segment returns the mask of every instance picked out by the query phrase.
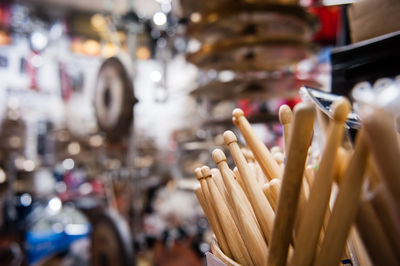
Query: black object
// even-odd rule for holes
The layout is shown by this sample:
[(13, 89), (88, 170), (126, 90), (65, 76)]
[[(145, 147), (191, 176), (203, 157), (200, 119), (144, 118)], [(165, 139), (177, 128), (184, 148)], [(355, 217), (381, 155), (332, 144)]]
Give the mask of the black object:
[(400, 31), (399, 31), (358, 43), (334, 49), (331, 56), (332, 72), (332, 93), (340, 95), (344, 95), (350, 98), (350, 92), (354, 85), (362, 81), (375, 82), (377, 79), (385, 77), (390, 78), (400, 74), (400, 67), (399, 63), (400, 57)]
[(98, 214), (93, 225), (93, 231), (91, 237), (91, 265), (96, 266), (135, 266), (134, 252), (131, 235), (126, 221), (116, 212), (111, 210)]

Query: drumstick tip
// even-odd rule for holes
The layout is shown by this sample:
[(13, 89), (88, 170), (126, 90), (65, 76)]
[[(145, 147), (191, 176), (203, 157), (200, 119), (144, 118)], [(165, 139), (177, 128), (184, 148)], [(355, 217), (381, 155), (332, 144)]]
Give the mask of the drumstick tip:
[(214, 149), (214, 151), (212, 153), (212, 157), (215, 163), (218, 164), (222, 162), (222, 161), (226, 161), (226, 157), (224, 153), (221, 149)]
[(203, 175), (204, 178), (208, 178), (211, 177), (211, 171), (209, 167), (207, 166), (203, 166), (202, 168), (201, 166), (201, 171)]
[(233, 119), (237, 119), (242, 116), (244, 116), (244, 114), (243, 110), (239, 108), (235, 108), (232, 113), (233, 117)]
[(202, 173), (201, 168), (196, 168), (194, 171), (197, 178), (199, 180), (203, 178), (203, 174)]
[(279, 109), (279, 119), (281, 123), (283, 125), (291, 123), (292, 119), (292, 112), (289, 106), (287, 105), (282, 105)]
[(350, 103), (346, 98), (342, 97), (334, 102), (332, 105), (333, 109), (333, 119), (339, 122), (343, 122), (346, 121), (348, 113), (350, 112), (351, 107)]
[(232, 143), (233, 142), (237, 142), (237, 139), (235, 135), (232, 131), (228, 130), (224, 132), (223, 136), (226, 144), (228, 145)]

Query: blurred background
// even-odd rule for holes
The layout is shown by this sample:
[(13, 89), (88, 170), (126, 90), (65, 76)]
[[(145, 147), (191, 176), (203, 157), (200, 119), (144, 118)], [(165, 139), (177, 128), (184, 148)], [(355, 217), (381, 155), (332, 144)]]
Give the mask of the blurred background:
[[(216, 146), (224, 147), (221, 135), (225, 129), (234, 129), (231, 119), (232, 109), (241, 107), (267, 147), (282, 146), (282, 130), (276, 113), (283, 103), (292, 107), (300, 101), (299, 88), (305, 86), (318, 90), (345, 95), (360, 81), (374, 82), (383, 77), (393, 77), (399, 74), (395, 64), (399, 39), (396, 32), (384, 40), (385, 50), (375, 40), (366, 44), (364, 40), (400, 30), (397, 19), (398, 2), (386, 0), (378, 5), (370, 0), (258, 0), (252, 1), (210, 0), (204, 1), (182, 0), (1, 0), (0, 8), (0, 262), (6, 265), (202, 265), (210, 242), (211, 232), (193, 192), (196, 181), (193, 170), (197, 167), (211, 163), (210, 152)], [(360, 45), (379, 45), (371, 50), (360, 50)], [(355, 65), (360, 67), (344, 74), (345, 69)], [(384, 17), (388, 23), (377, 23)]]

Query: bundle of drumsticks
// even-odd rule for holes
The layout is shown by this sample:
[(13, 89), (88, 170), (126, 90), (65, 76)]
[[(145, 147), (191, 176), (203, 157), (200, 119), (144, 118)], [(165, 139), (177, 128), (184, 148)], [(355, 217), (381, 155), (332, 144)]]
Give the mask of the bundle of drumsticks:
[(195, 192), (214, 233), (220, 250), (229, 259), (219, 256), (222, 261), (228, 264), (281, 266), (286, 265), (296, 266), (300, 265), (333, 266), (349, 263), (353, 265), (400, 265), (400, 152), (399, 137), (392, 116), (382, 109), (372, 108), (362, 116), (362, 128), (358, 131), (353, 150), (342, 148), (346, 120), (351, 108), (348, 99), (341, 98), (332, 104), (332, 116), (325, 134), (325, 144), (317, 167), (307, 167), (306, 163), (313, 134), (316, 111), (312, 104), (300, 103), (291, 111), (288, 106), (282, 106), (279, 111), (279, 118), (283, 127), (284, 145), (284, 154), (268, 149), (258, 137), (241, 110), (236, 108), (233, 112), (233, 122), (243, 136), (249, 147), (241, 148), (234, 133), (230, 131), (224, 132), (224, 140), (236, 165), (233, 170), (228, 166), (226, 156), (221, 149), (215, 149), (212, 153), (212, 157), (217, 167), (212, 169), (206, 166), (196, 169), (195, 173), (200, 183)]

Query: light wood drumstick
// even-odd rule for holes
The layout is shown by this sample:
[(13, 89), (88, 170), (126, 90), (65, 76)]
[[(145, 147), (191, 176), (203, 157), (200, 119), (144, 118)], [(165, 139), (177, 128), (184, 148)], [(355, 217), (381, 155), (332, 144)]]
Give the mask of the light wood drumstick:
[(248, 198), (242, 186), (238, 182), (233, 179), (235, 179), (235, 175), (228, 165), (226, 161), (226, 157), (223, 151), (219, 149), (215, 149), (212, 154), (213, 159), (218, 167), (218, 171), (222, 178), (228, 193), (227, 194), (227, 199), (229, 204), (232, 208), (233, 213), (231, 212), (235, 219), (235, 223), (239, 223), (236, 218), (237, 216), (234, 210), (231, 190), (228, 189), (228, 185), (234, 187), (236, 198), (240, 199), (240, 200), (250, 212), (259, 229), (260, 226), (256, 218), (254, 211)]
[[(253, 217), (252, 213), (244, 203), (238, 187), (233, 183), (234, 179), (228, 180), (231, 178), (224, 178), (224, 172), (221, 173), (226, 182), (225, 182), (233, 208), (238, 219), (238, 228), (245, 243), (246, 244), (253, 262), (256, 265), (266, 265), (267, 257), (267, 251), (268, 249), (263, 237), (262, 233), (257, 222)], [(213, 153), (213, 159), (215, 156), (217, 160), (222, 159), (224, 158), (217, 158), (221, 156), (220, 152), (222, 152), (222, 156), (225, 157), (221, 150), (215, 150)], [(210, 169), (207, 167), (202, 167), (202, 173), (206, 176), (211, 175)]]
[(255, 162), (255, 160), (254, 156), (251, 151), (247, 148), (242, 148), (241, 150), (246, 159), (246, 160), (248, 163), (251, 162)]
[(316, 170), (315, 171), (315, 166), (310, 165), (306, 167), (305, 172), (305, 177), (307, 182), (309, 186), (310, 187), (311, 187), (313, 183), (315, 178), (315, 174)]
[(345, 248), (345, 244), (352, 224), (355, 218), (358, 206), (362, 184), (364, 179), (364, 175), (367, 163), (368, 153), (368, 148), (363, 135), (363, 127), (358, 133), (355, 146), (355, 150), (344, 175), (342, 183), (336, 199), (330, 219), (327, 226), (324, 239), (319, 254), (317, 254), (314, 266), (337, 266)]
[(281, 122), (283, 128), (284, 142), (285, 153), (287, 157), (289, 146), (289, 140), (291, 129), (292, 116), (292, 112), (289, 106), (287, 105), (282, 105), (279, 109), (279, 116), (280, 124)]
[(213, 202), (213, 206), (215, 207), (217, 218), (221, 225), (223, 232), (228, 244), (234, 260), (241, 264), (246, 265), (251, 265), (253, 264), (248, 250), (229, 210), (223, 199), (223, 198), (210, 174), (209, 176), (204, 176)]
[(273, 158), (272, 155), (268, 149), (264, 144), (258, 137), (248, 121), (245, 117), (243, 111), (240, 109), (235, 109), (233, 112), (233, 122), (239, 129), (262, 169), (266, 177), (270, 180), (274, 178), (282, 178), (282, 170)]
[(218, 188), (218, 189), (223, 197), (225, 202), (228, 204), (228, 193), (225, 186), (222, 176), (219, 170), (215, 168), (213, 168), (212, 167), (211, 172), (212, 177), (216, 184)]
[(286, 265), (287, 256), (290, 242), (292, 238), (292, 231), (296, 216), (302, 181), (303, 173), (308, 152), (308, 149), (313, 132), (313, 125), (315, 117), (315, 110), (313, 106), (302, 103), (299, 103), (294, 110), (294, 119), (292, 131), (297, 133), (291, 135), (289, 145), (290, 149), (287, 156), (287, 159), (282, 181), (281, 189), (278, 202), (278, 206), (270, 244), (270, 250), (268, 258), (268, 266)]
[(233, 170), (234, 175), (235, 179), (239, 184), (240, 185), (247, 196), (247, 199), (248, 197), (249, 199), (247, 190), (243, 182), (239, 172), (236, 166)]
[(266, 241), (269, 242), (271, 236), (271, 232), (275, 215), (268, 201), (262, 191), (262, 187), (258, 185), (248, 165), (241, 151), (237, 142), (237, 138), (232, 131), (224, 131), (224, 139), (230, 151), (239, 171), (242, 180), (247, 191), (250, 202), (253, 207), (255, 214), (260, 225)]
[(281, 184), (281, 179), (273, 179), (268, 183), (264, 184), (263, 189), (263, 191), (267, 198), (271, 206), (275, 213), (277, 208), (279, 195)]
[(230, 249), (222, 229), (220, 223), (217, 218), (216, 211), (213, 207), (211, 196), (209, 191), (207, 183), (205, 181), (200, 168), (196, 168), (195, 173), (201, 185), (202, 186), (195, 190), (195, 193), (204, 212), (207, 218), (216, 237), (221, 248), (226, 255), (230, 257), (232, 256)]
[(342, 180), (341, 180), (346, 170), (352, 154), (352, 152), (342, 147), (339, 147), (337, 151), (336, 160), (336, 166), (337, 164), (334, 175), (335, 174), (334, 178), (337, 183), (340, 184)]
[(297, 234), (295, 242), (301, 249), (295, 249), (292, 262), (292, 265), (311, 265), (314, 259), (318, 241), (326, 212), (328, 207), (334, 174), (334, 168), (337, 151), (343, 137), (345, 121), (350, 110), (350, 103), (344, 98), (334, 103), (333, 119), (329, 125), (327, 132), (328, 132), (324, 151), (323, 151), (319, 167), (307, 202), (307, 206), (304, 211)]
[(366, 200), (362, 200), (359, 205), (356, 220), (357, 229), (368, 251), (370, 257), (374, 265), (399, 265), (399, 264), (387, 238), (381, 225), (376, 215), (370, 202)]
[(375, 109), (363, 117), (363, 123), (365, 127), (366, 135), (376, 162), (380, 175), (391, 193), (397, 204), (397, 209), (400, 210), (400, 169), (399, 165), (400, 159), (400, 147), (396, 144), (398, 140), (393, 117), (385, 111), (380, 109)]

